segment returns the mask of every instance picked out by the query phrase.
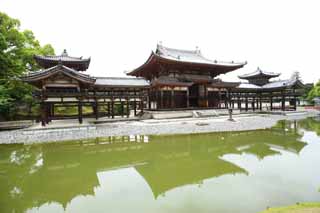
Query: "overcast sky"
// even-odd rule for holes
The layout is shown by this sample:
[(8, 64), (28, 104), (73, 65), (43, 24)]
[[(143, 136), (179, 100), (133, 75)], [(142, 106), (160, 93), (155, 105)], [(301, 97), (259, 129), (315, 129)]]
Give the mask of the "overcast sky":
[(281, 79), (289, 78), (293, 71), (299, 71), (305, 83), (317, 81), (320, 77), (320, 71), (318, 67), (320, 52), (320, 0), (224, 0), (218, 1), (210, 0), (206, 1), (168, 0), (155, 1), (149, 0), (84, 1), (78, 0), (56, 0), (52, 1), (40, 0), (0, 0), (0, 10), (12, 17), (20, 19), (23, 29), (31, 29), (41, 44), (51, 43), (55, 49), (57, 54), (61, 53), (63, 49), (67, 49), (69, 55), (91, 57), (91, 64), (88, 71), (89, 74), (99, 76), (125, 76), (124, 71), (133, 69), (144, 63), (159, 41), (165, 46), (183, 49), (194, 49), (197, 45), (201, 50), (204, 56), (212, 60), (248, 62), (245, 67), (220, 77), (225, 80), (238, 81), (237, 75), (254, 71), (258, 66), (264, 70), (272, 72), (282, 72)]

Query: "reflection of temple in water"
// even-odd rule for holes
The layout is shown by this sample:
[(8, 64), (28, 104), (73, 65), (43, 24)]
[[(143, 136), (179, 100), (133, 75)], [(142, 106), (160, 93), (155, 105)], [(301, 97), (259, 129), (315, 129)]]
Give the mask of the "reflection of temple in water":
[(0, 151), (0, 163), (4, 172), (0, 174), (0, 198), (10, 197), (10, 201), (5, 203), (1, 198), (0, 205), (0, 210), (4, 212), (23, 212), (31, 208), (40, 206), (46, 203), (58, 202), (65, 208), (72, 199), (80, 195), (94, 195), (94, 189), (99, 187), (97, 172), (119, 168), (134, 167), (147, 183), (151, 189), (155, 198), (175, 188), (190, 184), (201, 184), (204, 180), (218, 177), (229, 174), (248, 174), (245, 169), (222, 159), (223, 155), (247, 153), (254, 155), (259, 159), (279, 154), (279, 149), (299, 153), (306, 144), (298, 140), (300, 136), (291, 125), (284, 124), (285, 128), (280, 124), (271, 131), (267, 130), (244, 132), (166, 136), (149, 136), (113, 137), (90, 139), (71, 143), (34, 145), (32, 146), (10, 145)]

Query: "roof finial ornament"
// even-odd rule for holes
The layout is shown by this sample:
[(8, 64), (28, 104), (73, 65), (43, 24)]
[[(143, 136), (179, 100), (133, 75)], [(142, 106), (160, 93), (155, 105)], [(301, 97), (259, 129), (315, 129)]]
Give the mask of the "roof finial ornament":
[(200, 53), (200, 50), (198, 46), (196, 46), (196, 52), (199, 53)]
[(258, 65), (257, 71), (261, 73), (262, 71)]
[(64, 56), (68, 56), (68, 54), (66, 50), (67, 49), (64, 49), (62, 54), (60, 55)]

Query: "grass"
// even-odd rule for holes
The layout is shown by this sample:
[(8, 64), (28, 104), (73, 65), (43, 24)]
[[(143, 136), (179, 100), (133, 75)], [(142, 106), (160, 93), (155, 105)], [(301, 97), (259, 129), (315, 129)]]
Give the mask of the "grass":
[(285, 207), (271, 208), (259, 213), (320, 213), (320, 203), (298, 203), (295, 205)]

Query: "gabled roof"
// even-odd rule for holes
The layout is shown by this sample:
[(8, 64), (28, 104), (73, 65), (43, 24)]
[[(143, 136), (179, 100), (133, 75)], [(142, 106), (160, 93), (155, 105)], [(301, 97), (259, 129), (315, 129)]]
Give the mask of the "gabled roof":
[(61, 64), (59, 64), (55, 66), (47, 69), (34, 72), (28, 74), (22, 78), (23, 81), (32, 83), (33, 82), (37, 82), (43, 79), (45, 79), (58, 73), (62, 73), (66, 75), (83, 83), (92, 84), (96, 81), (95, 78), (93, 78), (88, 75), (80, 73), (77, 71), (71, 68), (65, 66)]
[(255, 85), (255, 84), (246, 83), (242, 83), (236, 88), (242, 89), (263, 90), (278, 89), (294, 87), (300, 87), (298, 88), (304, 87), (304, 84), (298, 79), (289, 79), (285, 80), (281, 80), (268, 83), (262, 86)]
[(248, 79), (259, 78), (263, 77), (268, 79), (271, 78), (277, 77), (280, 76), (280, 73), (267, 72), (262, 70), (258, 67), (257, 70), (251, 73), (246, 74), (238, 76), (241, 79)]
[(142, 78), (138, 78), (112, 77), (96, 77), (96, 79), (95, 86), (112, 87), (148, 87), (151, 85), (146, 80)]
[(282, 80), (271, 82), (263, 86), (262, 88), (266, 89), (271, 88), (281, 88), (297, 86), (299, 87), (303, 87), (303, 83), (300, 80), (296, 79), (289, 79), (285, 80)]
[(127, 73), (128, 75), (145, 77), (150, 80), (152, 79), (152, 76), (157, 76), (158, 74), (164, 66), (169, 67), (178, 71), (183, 70), (208, 74), (209, 72), (212, 77), (232, 71), (243, 67), (247, 62), (242, 63), (228, 62), (215, 61), (207, 59), (201, 54), (200, 50), (182, 50), (170, 48), (165, 47), (161, 45), (157, 45), (157, 48), (155, 52), (152, 51), (152, 53), (144, 64), (132, 71)]
[(157, 47), (156, 54), (163, 58), (164, 58), (181, 62), (194, 63), (203, 64), (216, 65), (232, 67), (244, 66), (246, 63), (225, 62), (214, 60), (210, 60), (204, 57), (199, 49), (193, 50), (184, 50), (165, 47), (162, 45), (158, 44)]
[(65, 49), (61, 55), (54, 56), (52, 55), (43, 56), (39, 55), (34, 55), (34, 58), (38, 64), (44, 68), (49, 68), (58, 64), (61, 63), (64, 65), (79, 71), (84, 71), (88, 69), (90, 62), (91, 59), (89, 58), (85, 59), (81, 57), (70, 57)]

